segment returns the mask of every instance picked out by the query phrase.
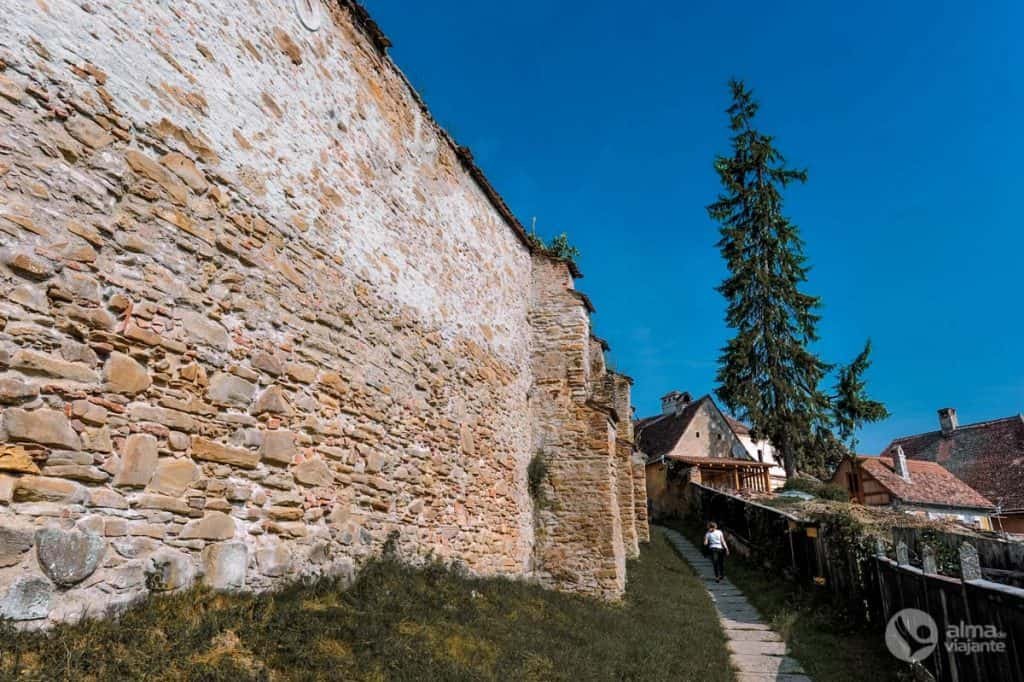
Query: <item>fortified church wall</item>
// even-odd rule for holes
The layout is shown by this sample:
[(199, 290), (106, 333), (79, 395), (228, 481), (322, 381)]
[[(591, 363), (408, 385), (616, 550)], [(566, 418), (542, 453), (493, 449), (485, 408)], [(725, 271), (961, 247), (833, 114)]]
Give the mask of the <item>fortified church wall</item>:
[[(625, 560), (647, 536), (643, 479), (633, 463), (628, 379), (606, 372), (586, 298), (574, 290), (572, 266), (534, 252), (522, 228), (463, 149), (438, 127), (386, 52), (389, 42), (360, 6), (339, 0), (185, 2), (33, 0), (0, 17), (0, 616), (31, 626), (108, 614), (151, 592), (175, 591), (199, 581), (218, 588), (259, 590), (302, 577), (349, 574), (391, 538), (400, 555), (414, 561), (429, 554), (460, 562), (476, 573), (530, 576), (557, 587), (615, 599), (625, 586)], [(531, 495), (526, 469), (538, 452), (548, 465), (539, 495)]]

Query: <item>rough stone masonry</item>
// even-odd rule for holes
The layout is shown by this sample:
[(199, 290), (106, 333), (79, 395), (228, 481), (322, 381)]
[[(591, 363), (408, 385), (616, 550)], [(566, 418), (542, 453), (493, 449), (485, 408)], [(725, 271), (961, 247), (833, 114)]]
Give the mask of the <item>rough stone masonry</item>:
[[(429, 555), (460, 562), (476, 573), (528, 576), (553, 586), (615, 599), (625, 586), (625, 560), (647, 536), (642, 468), (632, 458), (628, 379), (605, 371), (601, 343), (592, 336), (587, 298), (575, 290), (571, 266), (538, 253), (470, 157), (439, 128), (386, 52), (388, 41), (358, 5), (340, 0), (177, 2), (134, 0), (34, 0), (7, 4), (0, 18), (0, 555), (0, 616), (30, 627), (110, 614), (149, 593), (181, 590), (198, 581), (217, 588), (261, 590), (289, 580), (351, 573), (389, 541), (410, 562)], [(527, 464), (539, 454), (549, 465), (536, 503), (529, 493)]]

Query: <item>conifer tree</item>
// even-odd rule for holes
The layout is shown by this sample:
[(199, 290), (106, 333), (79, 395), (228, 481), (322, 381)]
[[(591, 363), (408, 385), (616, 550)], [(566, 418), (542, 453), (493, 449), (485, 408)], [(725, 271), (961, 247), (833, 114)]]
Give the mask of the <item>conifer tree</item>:
[(849, 365), (842, 366), (838, 370), (834, 396), (832, 400), (832, 413), (839, 437), (849, 450), (851, 454), (855, 454), (857, 443), (856, 433), (863, 424), (879, 421), (888, 417), (889, 413), (883, 403), (872, 399), (867, 394), (864, 374), (871, 364), (870, 355), (872, 346), (869, 338), (861, 352)]
[(793, 477), (805, 462), (812, 463), (814, 443), (827, 428), (829, 399), (819, 389), (820, 381), (829, 368), (807, 346), (817, 340), (819, 298), (800, 291), (808, 272), (799, 229), (784, 216), (782, 191), (793, 182), (805, 183), (807, 171), (789, 168), (774, 144), (774, 139), (753, 127), (758, 105), (742, 81), (730, 81), (733, 101), (728, 111), (732, 133), (732, 155), (716, 157), (715, 165), (723, 190), (707, 210), (711, 218), (720, 224), (719, 248), (730, 274), (717, 289), (727, 300), (726, 324), (736, 332), (720, 354), (716, 394), (733, 413), (750, 421), (755, 438), (766, 437), (781, 451), (787, 477)]

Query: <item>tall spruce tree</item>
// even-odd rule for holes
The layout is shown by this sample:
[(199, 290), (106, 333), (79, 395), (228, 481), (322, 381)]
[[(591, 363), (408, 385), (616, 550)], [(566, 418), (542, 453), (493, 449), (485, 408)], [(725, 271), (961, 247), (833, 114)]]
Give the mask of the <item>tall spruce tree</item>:
[(856, 433), (863, 424), (879, 421), (888, 417), (889, 413), (883, 403), (872, 399), (867, 394), (864, 374), (871, 364), (870, 357), (872, 346), (869, 338), (863, 349), (849, 365), (841, 366), (838, 370), (835, 391), (832, 401), (832, 416), (840, 439), (849, 450), (851, 454), (855, 454), (857, 443)]
[(798, 228), (783, 215), (783, 191), (790, 183), (807, 181), (807, 171), (789, 168), (770, 137), (753, 127), (758, 105), (741, 80), (730, 81), (733, 102), (727, 111), (732, 132), (732, 155), (716, 157), (715, 166), (724, 190), (708, 208), (709, 216), (721, 225), (719, 247), (730, 274), (717, 289), (727, 300), (726, 322), (736, 333), (721, 352), (716, 394), (731, 411), (750, 422), (756, 438), (766, 437), (781, 451), (787, 477), (793, 477), (805, 462), (813, 463), (815, 443), (828, 429), (828, 398), (818, 388), (829, 367), (807, 348), (817, 337), (819, 299), (799, 290), (807, 279), (808, 269)]

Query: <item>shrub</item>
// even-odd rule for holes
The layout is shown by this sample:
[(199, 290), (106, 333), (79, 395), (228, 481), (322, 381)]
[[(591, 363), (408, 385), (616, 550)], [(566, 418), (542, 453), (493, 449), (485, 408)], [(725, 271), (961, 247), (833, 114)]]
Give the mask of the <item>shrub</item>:
[(543, 486), (543, 484), (548, 474), (548, 466), (545, 454), (539, 451), (534, 454), (529, 463), (527, 470), (528, 488), (531, 498), (536, 506), (542, 506), (545, 500)]
[(848, 490), (840, 485), (834, 484), (821, 484), (815, 494), (820, 498), (828, 500), (841, 501), (845, 502), (849, 501), (850, 497)]
[(580, 254), (578, 248), (570, 244), (566, 233), (563, 233), (555, 237), (547, 244), (546, 249), (547, 253), (552, 256), (559, 259), (574, 262), (579, 258)]
[(810, 478), (799, 477), (788, 479), (781, 490), (794, 490), (816, 495), (822, 484), (818, 481)]
[(570, 243), (567, 234), (563, 232), (546, 243), (539, 237), (535, 234), (528, 235), (530, 242), (539, 250), (549, 256), (558, 259), (575, 263), (581, 255), (579, 249)]
[(823, 483), (812, 478), (806, 477), (800, 477), (789, 479), (782, 488), (782, 490), (794, 490), (811, 494), (821, 499), (840, 501), (849, 501), (849, 494), (847, 490), (841, 486), (829, 483)]

